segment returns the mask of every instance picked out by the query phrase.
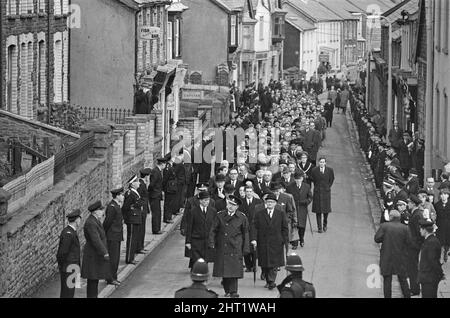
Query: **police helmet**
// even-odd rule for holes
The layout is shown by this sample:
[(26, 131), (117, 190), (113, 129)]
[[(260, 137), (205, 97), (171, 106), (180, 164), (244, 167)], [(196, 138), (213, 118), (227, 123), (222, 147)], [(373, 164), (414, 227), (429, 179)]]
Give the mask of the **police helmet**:
[(194, 281), (204, 281), (208, 280), (209, 275), (208, 264), (206, 263), (204, 259), (201, 258), (197, 260), (193, 266), (191, 274), (191, 279)]

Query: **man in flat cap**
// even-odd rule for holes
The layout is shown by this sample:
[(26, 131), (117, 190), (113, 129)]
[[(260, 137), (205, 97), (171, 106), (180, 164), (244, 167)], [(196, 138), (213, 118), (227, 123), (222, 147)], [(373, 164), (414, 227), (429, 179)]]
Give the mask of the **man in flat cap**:
[(408, 275), (410, 279), (411, 295), (415, 296), (420, 294), (420, 286), (417, 280), (418, 270), (418, 265), (420, 249), (423, 242), (423, 238), (420, 233), (420, 221), (424, 219), (423, 214), (423, 210), (419, 207), (421, 203), (420, 199), (416, 195), (411, 195), (407, 201), (410, 212), (410, 217), (408, 225), (411, 233), (412, 238), (412, 242), (408, 250), (408, 265), (409, 263)]
[(288, 219), (286, 215), (277, 205), (277, 198), (273, 193), (269, 193), (265, 198), (265, 207), (256, 212), (252, 226), (252, 232), (251, 243), (257, 250), (259, 265), (262, 269), (266, 282), (265, 288), (271, 290), (277, 287), (275, 283), (277, 274), (277, 268), (283, 266), (285, 258), (284, 248), (289, 242), (289, 238)]
[(57, 260), (60, 273), (61, 285), (60, 298), (74, 298), (76, 283), (76, 275), (78, 275), (81, 263), (79, 238), (77, 232), (81, 225), (81, 212), (78, 208), (66, 216), (69, 223), (60, 234), (59, 245), (57, 253)]
[(165, 168), (167, 160), (163, 158), (158, 158), (156, 167), (152, 171), (150, 177), (149, 193), (149, 197), (150, 207), (152, 215), (152, 231), (154, 235), (158, 235), (162, 234), (161, 229), (161, 219), (162, 215), (161, 208), (161, 202), (163, 199), (163, 172)]
[(126, 263), (136, 265), (135, 254), (139, 251), (138, 248), (140, 236), (140, 227), (142, 223), (142, 213), (144, 213), (144, 199), (139, 195), (138, 189), (140, 185), (138, 178), (135, 175), (129, 182), (129, 190), (125, 194), (124, 202), (122, 208), (122, 210), (124, 221), (127, 226), (126, 258)]
[(107, 247), (107, 240), (105, 231), (101, 222), (104, 216), (104, 208), (99, 200), (87, 207), (91, 214), (87, 219), (84, 225), (84, 234), (86, 239), (86, 243), (84, 249), (81, 273), (81, 277), (87, 279), (87, 298), (98, 298), (98, 286), (99, 280), (108, 279), (110, 276), (110, 260)]
[(148, 251), (144, 249), (145, 244), (146, 224), (147, 219), (147, 215), (150, 214), (149, 203), (148, 189), (149, 181), (149, 176), (151, 173), (151, 168), (144, 168), (140, 170), (139, 186), (137, 190), (143, 202), (143, 210), (141, 214), (141, 218), (142, 220), (138, 230), (138, 239), (137, 252), (143, 254)]
[(439, 283), (442, 279), (445, 279), (440, 260), (441, 258), (441, 244), (434, 232), (434, 224), (430, 219), (419, 221), (421, 235), (425, 239), (421, 247), (420, 256), (418, 278), (418, 282), (420, 283), (422, 291), (422, 298), (437, 298), (438, 287)]
[(242, 212), (238, 211), (238, 207), (242, 202), (238, 197), (231, 195), (227, 201), (227, 209), (222, 211), (218, 212), (210, 231), (209, 240), (210, 248), (215, 248), (215, 259), (214, 264), (213, 277), (223, 277), (223, 285), (225, 293), (225, 297), (238, 298), (238, 279), (243, 277), (243, 266), (242, 262), (243, 256), (250, 252), (249, 243), (249, 226), (247, 218)]
[(111, 276), (107, 279), (107, 284), (118, 285), (121, 283), (117, 279), (117, 274), (120, 258), (121, 243), (123, 240), (123, 218), (121, 206), (124, 204), (124, 188), (122, 187), (110, 191), (112, 195), (112, 201), (106, 206), (105, 218), (103, 225), (107, 238), (108, 253), (110, 257)]
[(210, 195), (208, 191), (203, 191), (198, 194), (199, 204), (192, 207), (186, 217), (186, 237), (185, 244), (186, 248), (189, 252), (190, 256), (189, 268), (192, 268), (192, 266), (197, 260), (201, 258), (208, 262), (214, 262), (214, 257), (213, 250), (209, 249), (209, 233), (212, 225), (217, 215), (216, 209), (210, 206)]

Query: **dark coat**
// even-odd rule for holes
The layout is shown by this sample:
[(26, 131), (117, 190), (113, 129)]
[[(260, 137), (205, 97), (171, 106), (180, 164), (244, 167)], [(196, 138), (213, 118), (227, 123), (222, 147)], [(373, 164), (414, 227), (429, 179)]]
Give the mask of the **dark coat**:
[(421, 254), (419, 263), (418, 282), (421, 283), (431, 283), (438, 282), (442, 279), (444, 275), (441, 264), (440, 260), (441, 256), (441, 245), (438, 238), (433, 234), (426, 238), (421, 248)]
[(399, 148), (398, 152), (400, 163), (401, 168), (404, 169), (410, 169), (411, 167), (411, 157), (408, 148), (403, 139), (399, 142)]
[(303, 165), (301, 161), (297, 164), (297, 167), (302, 171), (305, 173), (305, 180), (310, 186), (312, 182), (311, 175), (312, 171), (315, 166), (308, 160), (306, 163), (306, 164)]
[(250, 206), (247, 202), (247, 198), (243, 199), (243, 203), (239, 208), (246, 216), (248, 220), (249, 224), (249, 234), (251, 238), (252, 236), (252, 228), (251, 223), (252, 225), (255, 215), (257, 206), (263, 204), (263, 202), (261, 199), (253, 198), (251, 203)]
[(286, 215), (288, 220), (288, 236), (290, 242), (299, 240), (297, 228), (297, 215), (295, 203), (294, 199), (292, 195), (288, 193), (280, 193), (276, 207), (280, 208)]
[(163, 177), (161, 171), (158, 167), (155, 167), (152, 171), (150, 175), (150, 183), (148, 188), (149, 198), (151, 200), (162, 200), (163, 182)]
[[(225, 210), (227, 205), (226, 201), (226, 197), (224, 198), (220, 198), (219, 195), (219, 191), (217, 187), (211, 194), (211, 198), (213, 199), (215, 203), (215, 207), (218, 212)], [(223, 190), (223, 194), (225, 195), (225, 190)]]
[(80, 245), (77, 233), (71, 226), (66, 226), (61, 233), (59, 241), (59, 245), (56, 258), (57, 258), (58, 267), (61, 272), (68, 272), (67, 269), (68, 266), (74, 264), (80, 266), (81, 264), (80, 249)]
[(306, 228), (307, 219), (308, 211), (308, 205), (312, 203), (313, 198), (310, 186), (306, 182), (302, 182), (300, 190), (295, 182), (287, 186), (287, 192), (291, 194), (294, 198), (295, 206), (296, 204), (297, 219), (297, 223), (298, 227)]
[(389, 132), (388, 137), (390, 143), (394, 148), (398, 149), (403, 138), (403, 131), (400, 129), (399, 128), (396, 132), (393, 127)]
[(257, 210), (252, 226), (252, 234), (251, 241), (256, 240), (257, 242), (257, 253), (259, 266), (269, 268), (284, 266), (285, 262), (285, 247), (289, 242), (289, 237), (288, 220), (286, 214), (280, 209), (277, 206), (274, 210), (271, 220), (266, 209)]
[(434, 206), (436, 211), (437, 218), (436, 219), (436, 224), (438, 228), (437, 231), (437, 236), (443, 246), (450, 246), (450, 201), (444, 206), (440, 199)]
[(144, 180), (142, 179), (139, 180), (140, 185), (138, 189), (137, 190), (139, 194), (143, 201), (143, 208), (144, 214), (145, 216), (150, 213), (149, 207), (149, 203), (148, 188)]
[(420, 221), (424, 219), (423, 214), (423, 210), (420, 208), (418, 208), (411, 212), (411, 216), (409, 217), (408, 224), (412, 239), (410, 247), (413, 250), (419, 251), (421, 246), (423, 242), (423, 238), (420, 233)]
[(108, 241), (123, 241), (123, 219), (121, 207), (119, 205), (116, 201), (112, 200), (108, 205), (106, 209), (105, 215), (105, 219), (103, 225)]
[(392, 221), (381, 224), (374, 238), (376, 243), (382, 243), (380, 254), (380, 265), (381, 275), (399, 275), (405, 277), (407, 276), (407, 266), (408, 256), (407, 251), (411, 241), (411, 237), (410, 232), (407, 226), (397, 221)]
[(81, 277), (84, 278), (94, 280), (100, 280), (109, 278), (110, 274), (110, 265), (109, 260), (105, 260), (104, 256), (108, 253), (106, 235), (102, 225), (92, 214), (87, 219), (84, 225), (84, 234), (86, 239), (86, 243), (84, 249), (81, 272)]
[(417, 195), (420, 189), (419, 181), (418, 178), (414, 177), (405, 185), (405, 189), (410, 195), (412, 194)]
[(250, 253), (249, 238), (249, 225), (246, 216), (241, 212), (237, 211), (233, 216), (229, 216), (227, 211), (218, 212), (210, 232), (210, 247), (214, 247), (216, 250), (216, 258), (214, 263), (213, 276), (215, 277), (232, 278), (243, 278), (243, 255)]
[(191, 244), (191, 248), (189, 257), (191, 258), (191, 265), (200, 258), (204, 258), (206, 262), (214, 262), (214, 250), (209, 248), (209, 234), (214, 221), (217, 215), (217, 211), (213, 207), (208, 207), (206, 215), (199, 206), (194, 206), (186, 216), (186, 244)]
[(177, 290), (174, 298), (218, 298), (218, 294), (211, 290), (207, 289), (207, 287), (202, 283), (198, 282), (194, 282), (191, 286)]
[[(184, 212), (183, 215), (180, 228), (182, 232), (182, 235), (185, 235), (186, 225), (186, 218), (191, 209), (192, 209), (197, 206), (197, 207), (200, 206), (198, 195), (196, 195), (192, 197), (188, 199), (187, 199)], [(215, 208), (215, 202), (211, 197), (210, 200), (209, 206), (213, 208)], [(185, 256), (188, 257), (190, 256)]]
[(325, 172), (322, 174), (319, 167), (314, 167), (311, 173), (311, 175), (314, 185), (313, 200), (312, 213), (332, 213), (331, 204), (331, 188), (334, 182), (334, 173), (333, 168), (325, 167)]

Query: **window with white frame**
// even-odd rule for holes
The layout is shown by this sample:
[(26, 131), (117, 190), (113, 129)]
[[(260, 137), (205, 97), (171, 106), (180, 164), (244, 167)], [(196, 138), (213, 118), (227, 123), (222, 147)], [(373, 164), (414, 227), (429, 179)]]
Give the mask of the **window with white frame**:
[(62, 14), (68, 14), (69, 12), (69, 0), (60, 0), (62, 1), (61, 5), (62, 9)]
[(67, 102), (68, 100), (69, 83), (68, 79), (69, 69), (69, 58), (68, 60), (69, 54), (69, 36), (68, 31), (64, 31), (63, 34), (63, 46), (62, 50), (63, 58), (62, 68), (63, 66), (62, 73), (62, 98), (63, 102)]
[(7, 0), (6, 13), (8, 15), (17, 15), (17, 4), (16, 0)]
[(62, 3), (61, 1), (63, 0), (54, 0), (54, 14), (57, 15), (62, 15)]
[(177, 19), (175, 20), (174, 37), (174, 51), (175, 57), (179, 57), (181, 54), (181, 48), (180, 46), (181, 42), (180, 37), (181, 39), (180, 31), (181, 33), (181, 24), (179, 19)]
[(18, 70), (17, 64), (18, 62), (18, 51), (16, 45), (10, 45), (7, 49), (7, 56), (6, 60), (7, 64), (6, 81), (6, 102), (7, 110), (11, 112), (17, 112), (17, 92)]
[(174, 58), (173, 53), (173, 40), (172, 35), (173, 37), (173, 23), (170, 21), (168, 21), (167, 28), (167, 57), (168, 59), (172, 59)]
[(260, 41), (263, 41), (264, 39), (264, 18), (262, 15), (259, 19), (259, 37)]
[(231, 15), (230, 18), (230, 45), (232, 46), (236, 46), (237, 44), (236, 34), (237, 32), (237, 16), (235, 15)]
[(34, 5), (33, 0), (21, 0), (19, 1), (20, 9), (20, 14), (33, 14), (34, 12)]
[(54, 77), (53, 81), (54, 87), (54, 103), (62, 103), (63, 99), (62, 92), (63, 78), (62, 80), (63, 66), (63, 51), (62, 34), (58, 33), (59, 36), (56, 39), (54, 43)]
[(46, 42), (42, 39), (38, 44), (38, 49), (37, 68), (38, 72), (37, 77), (38, 83), (37, 88), (38, 92), (38, 100), (40, 104), (45, 104), (46, 102), (47, 92), (47, 84), (46, 61)]
[(38, 13), (45, 13), (46, 11), (46, 1), (44, 0), (38, 0)]

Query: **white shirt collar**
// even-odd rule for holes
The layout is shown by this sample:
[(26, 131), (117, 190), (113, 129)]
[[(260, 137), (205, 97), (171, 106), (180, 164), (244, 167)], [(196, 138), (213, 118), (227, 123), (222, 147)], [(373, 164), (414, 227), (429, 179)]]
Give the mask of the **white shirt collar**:
[(77, 231), (75, 227), (70, 224), (68, 225), (76, 232)]
[(133, 188), (131, 188), (132, 191), (136, 193), (139, 197), (140, 198), (141, 197), (137, 190)]

